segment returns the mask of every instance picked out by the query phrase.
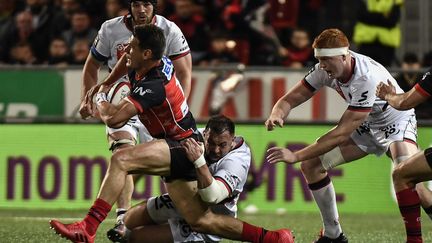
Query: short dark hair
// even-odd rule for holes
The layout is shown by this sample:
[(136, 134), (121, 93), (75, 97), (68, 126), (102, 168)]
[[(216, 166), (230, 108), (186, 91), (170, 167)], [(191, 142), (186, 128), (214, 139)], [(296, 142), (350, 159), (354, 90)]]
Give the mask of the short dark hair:
[(219, 134), (221, 134), (226, 131), (233, 135), (235, 132), (235, 126), (233, 121), (227, 117), (223, 115), (215, 115), (217, 116), (212, 116), (207, 123), (205, 130), (206, 132), (210, 130), (214, 133)]
[(138, 39), (140, 49), (144, 50), (145, 49), (150, 49), (152, 52), (152, 59), (157, 60), (161, 59), (163, 55), (165, 47), (165, 37), (162, 29), (152, 24), (147, 24), (143, 25), (138, 25), (134, 27), (134, 37)]
[(408, 52), (404, 54), (403, 58), (403, 62), (410, 64), (417, 63), (419, 62), (419, 60), (416, 54), (411, 52)]

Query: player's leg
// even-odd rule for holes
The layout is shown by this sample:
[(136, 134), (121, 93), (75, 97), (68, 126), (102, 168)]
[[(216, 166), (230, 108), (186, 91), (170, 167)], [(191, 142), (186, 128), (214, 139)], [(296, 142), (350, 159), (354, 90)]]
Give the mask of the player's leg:
[(155, 175), (168, 176), (170, 172), (170, 151), (166, 140), (155, 140), (144, 144), (140, 144), (130, 148), (125, 148), (118, 151), (113, 155), (100, 189), (97, 198), (83, 221), (76, 223), (79, 226), (71, 225), (65, 225), (57, 221), (51, 221), (51, 226), (61, 235), (75, 241), (79, 240), (72, 232), (77, 231), (77, 226), (80, 230), (80, 233), (88, 238), (89, 243), (93, 241), (97, 229), (100, 223), (105, 219), (121, 192), (125, 184), (128, 172), (140, 172), (146, 174)]
[[(153, 197), (134, 206), (126, 213), (124, 218), (125, 226), (125, 232), (119, 232), (116, 235), (112, 234), (110, 240), (114, 242), (173, 242), (173, 238), (168, 220), (171, 218), (177, 218), (181, 217), (177, 212), (168, 194), (165, 194), (157, 197)], [(181, 239), (175, 242), (183, 242)]]
[(360, 149), (352, 139), (349, 140), (318, 158), (305, 161), (301, 163), (301, 169), (320, 211), (323, 223), (324, 231), (323, 236), (316, 242), (325, 242), (331, 239), (338, 239), (338, 242), (346, 242), (339, 221), (339, 216), (337, 208), (335, 190), (330, 178), (327, 173), (328, 170), (341, 164), (361, 158), (367, 155), (367, 153)]
[(391, 144), (390, 149), (395, 166), (393, 173), (393, 182), (400, 211), (400, 212), (404, 220), (406, 230), (407, 240), (408, 243), (415, 242), (422, 242), (421, 224), (420, 217), (421, 214), (420, 209), (420, 198), (418, 193), (415, 188), (415, 183), (428, 179), (427, 172), (431, 172), (428, 164), (422, 152), (412, 155), (417, 151), (417, 147), (415, 144), (404, 142), (395, 142)]
[(131, 148), (122, 149), (117, 152), (111, 157), (111, 161), (97, 197), (103, 199), (112, 205), (117, 199), (124, 186), (128, 173), (139, 173), (151, 175), (168, 176), (170, 173), (170, 151), (167, 142), (164, 140), (156, 140), (143, 144), (139, 144)]
[[(119, 129), (114, 129), (107, 127), (107, 136), (110, 148), (113, 153), (124, 148), (135, 146), (137, 142), (136, 139), (136, 132), (134, 131), (132, 126), (128, 123), (123, 127)], [(132, 176), (128, 175), (126, 179), (125, 185), (116, 203), (117, 208), (116, 211), (117, 217), (115, 227), (109, 231), (120, 231), (124, 230), (123, 219), (124, 215), (129, 208), (134, 187)]]
[(424, 151), (417, 152), (417, 153), (401, 163), (395, 166), (393, 173), (394, 186), (396, 191), (399, 191), (411, 188), (412, 189), (417, 183), (429, 180), (432, 180), (432, 148), (429, 148)]
[(423, 182), (430, 180), (432, 180), (432, 178), (425, 179), (431, 175), (431, 171), (426, 169), (425, 170), (421, 169), (424, 167), (424, 162), (428, 162), (432, 167), (432, 149), (430, 147), (424, 151), (419, 152), (414, 156), (419, 156), (415, 158), (415, 165), (417, 168), (417, 173), (410, 173), (409, 169), (396, 170), (393, 172), (398, 174), (398, 181), (402, 181), (403, 184), (414, 181), (420, 182), (416, 184), (416, 189), (420, 198), (421, 205), (424, 210), (431, 220), (432, 218), (432, 193), (426, 186)]
[[(139, 121), (137, 117), (134, 117), (129, 120), (127, 124), (120, 128), (116, 129), (107, 127), (107, 135), (110, 147), (110, 149), (113, 153), (120, 149), (129, 147), (133, 146), (137, 144), (137, 142), (142, 143), (147, 142), (153, 140), (148, 131), (143, 124)], [(124, 187), (116, 203), (117, 208), (116, 211), (117, 217), (115, 226), (107, 232), (107, 237), (110, 239), (114, 237), (119, 234), (124, 234), (125, 229), (123, 221), (123, 217), (131, 205), (131, 200), (134, 188), (135, 181), (133, 180), (138, 176), (134, 175), (128, 175), (126, 178), (126, 182)]]
[(291, 232), (287, 229), (276, 231), (268, 231), (260, 227), (254, 226), (247, 223), (226, 215), (213, 214), (206, 204), (201, 200), (197, 191), (197, 187), (196, 182), (189, 182), (182, 180), (175, 180), (167, 184), (167, 190), (175, 205), (178, 211), (185, 219), (187, 223), (191, 226), (192, 230), (201, 233), (213, 234), (225, 238), (250, 242), (280, 242), (293, 243), (293, 238)]

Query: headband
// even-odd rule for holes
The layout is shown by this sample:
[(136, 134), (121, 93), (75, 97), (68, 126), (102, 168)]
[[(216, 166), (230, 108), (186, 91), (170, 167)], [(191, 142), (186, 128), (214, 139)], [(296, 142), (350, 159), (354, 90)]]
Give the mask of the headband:
[(344, 55), (348, 54), (348, 47), (340, 47), (336, 48), (315, 48), (314, 51), (314, 56), (316, 57), (320, 57), (329, 56), (327, 57), (335, 56)]

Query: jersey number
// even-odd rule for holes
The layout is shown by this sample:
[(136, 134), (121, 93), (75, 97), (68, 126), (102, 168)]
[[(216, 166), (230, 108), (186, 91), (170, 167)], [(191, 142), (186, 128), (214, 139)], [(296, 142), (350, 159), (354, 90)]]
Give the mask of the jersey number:
[(362, 102), (367, 100), (367, 97), (368, 91), (366, 91), (362, 93), (361, 96), (362, 98), (357, 102)]

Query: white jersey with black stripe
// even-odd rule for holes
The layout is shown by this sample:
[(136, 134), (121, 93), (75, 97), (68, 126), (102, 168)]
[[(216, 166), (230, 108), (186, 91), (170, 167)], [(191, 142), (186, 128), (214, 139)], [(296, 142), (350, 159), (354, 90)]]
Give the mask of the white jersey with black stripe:
[(319, 68), (319, 63), (315, 65), (309, 73), (304, 77), (303, 84), (311, 90), (315, 92), (325, 86), (329, 87), (337, 91), (346, 102), (349, 110), (358, 111), (371, 111), (366, 121), (370, 124), (371, 128), (376, 127), (381, 127), (387, 124), (392, 123), (405, 116), (409, 116), (415, 114), (413, 109), (405, 111), (399, 111), (393, 108), (384, 100), (382, 100), (376, 96), (376, 87), (381, 82), (391, 82), (396, 88), (396, 93), (403, 93), (403, 91), (389, 72), (380, 64), (369, 57), (350, 51), (354, 66), (351, 78), (346, 82), (342, 82), (329, 76), (325, 70)]

